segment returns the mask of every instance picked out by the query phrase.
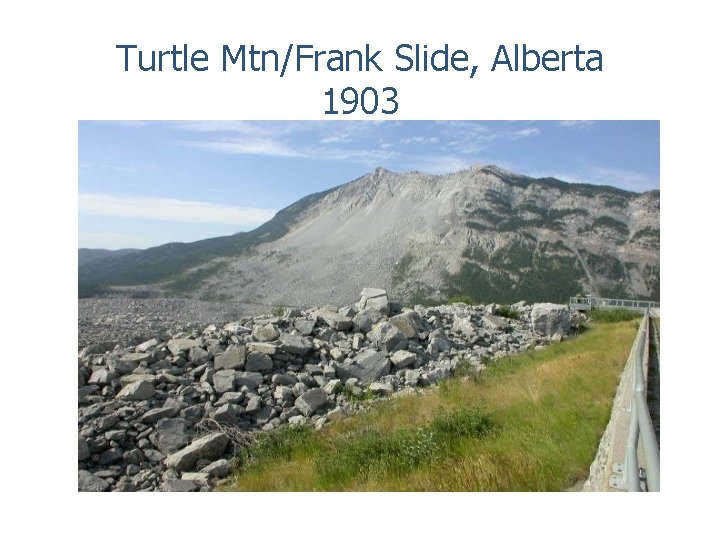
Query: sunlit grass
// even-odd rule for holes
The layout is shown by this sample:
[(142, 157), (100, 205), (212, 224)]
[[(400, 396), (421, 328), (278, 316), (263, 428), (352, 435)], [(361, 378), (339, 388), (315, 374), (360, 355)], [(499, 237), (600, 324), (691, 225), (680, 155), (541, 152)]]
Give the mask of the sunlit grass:
[(310, 429), (283, 429), (251, 451), (254, 456), (223, 489), (251, 491), (333, 490), (392, 491), (564, 491), (586, 475), (609, 416), (613, 396), (636, 330), (635, 322), (599, 323), (576, 339), (499, 361), (484, 371), (479, 378), (454, 378), (421, 395), (398, 397), (373, 406), (370, 411), (332, 424), (318, 433)]

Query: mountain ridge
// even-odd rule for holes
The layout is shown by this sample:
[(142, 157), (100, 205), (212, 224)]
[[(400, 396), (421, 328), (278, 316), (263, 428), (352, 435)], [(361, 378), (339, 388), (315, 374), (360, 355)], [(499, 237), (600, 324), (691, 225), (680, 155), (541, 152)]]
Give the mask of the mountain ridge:
[[(174, 243), (87, 264), (78, 269), (80, 294), (86, 289), (123, 286), (154, 288), (158, 294), (259, 301), (283, 304), (321, 303), (334, 298), (352, 298), (365, 283), (387, 287), (395, 296), (407, 300), (439, 300), (456, 295), (468, 295), (478, 300), (563, 300), (562, 296), (584, 292), (651, 298), (659, 296), (659, 189), (638, 193), (607, 186), (568, 183), (552, 178), (536, 179), (491, 166), (476, 166), (444, 175), (430, 175), (418, 172), (397, 173), (381, 168), (339, 186), (304, 197), (278, 212), (271, 220), (252, 231), (185, 244)], [(537, 293), (548, 298), (517, 298)]]

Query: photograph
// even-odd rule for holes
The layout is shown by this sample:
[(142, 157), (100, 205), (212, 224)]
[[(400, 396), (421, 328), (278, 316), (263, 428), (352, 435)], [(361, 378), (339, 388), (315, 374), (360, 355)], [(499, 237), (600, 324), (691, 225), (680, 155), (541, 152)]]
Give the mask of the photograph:
[(660, 120), (383, 120), (78, 120), (77, 228), (78, 492), (569, 492), (660, 491)]

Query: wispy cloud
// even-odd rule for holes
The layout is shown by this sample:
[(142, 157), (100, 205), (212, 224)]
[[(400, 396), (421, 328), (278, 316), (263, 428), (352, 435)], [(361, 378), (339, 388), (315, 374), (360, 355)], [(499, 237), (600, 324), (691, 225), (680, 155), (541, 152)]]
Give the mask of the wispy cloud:
[(589, 120), (563, 120), (556, 123), (562, 127), (568, 128), (581, 129), (585, 129), (591, 127), (596, 122)]
[(211, 223), (232, 225), (242, 227), (255, 227), (272, 218), (276, 211), (264, 208), (242, 207), (195, 201), (166, 198), (119, 196), (95, 193), (79, 193), (79, 212), (92, 215), (164, 221), (180, 223)]

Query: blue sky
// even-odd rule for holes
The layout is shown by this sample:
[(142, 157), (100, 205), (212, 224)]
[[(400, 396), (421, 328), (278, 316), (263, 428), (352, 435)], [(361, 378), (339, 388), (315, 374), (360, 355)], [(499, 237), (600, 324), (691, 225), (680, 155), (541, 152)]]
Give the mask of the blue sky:
[(316, 121), (186, 121), (170, 122), (80, 121), (79, 126), (79, 247), (118, 249), (128, 247), (142, 248), (173, 241), (191, 241), (253, 229), (302, 196), (350, 181), (379, 166), (398, 172), (415, 170), (435, 174), (457, 171), (475, 164), (495, 164), (512, 171), (536, 177), (551, 176), (567, 181), (610, 185), (634, 191), (659, 189), (659, 121)]

